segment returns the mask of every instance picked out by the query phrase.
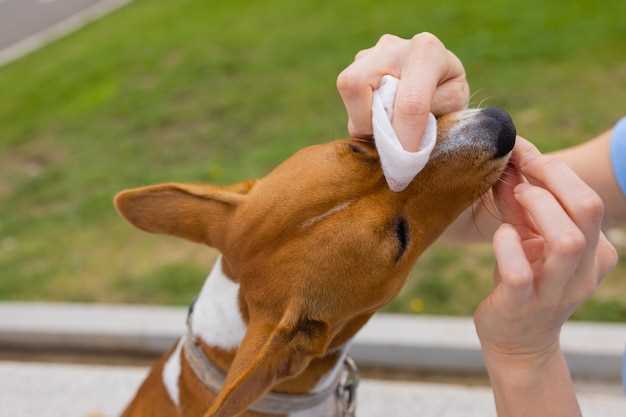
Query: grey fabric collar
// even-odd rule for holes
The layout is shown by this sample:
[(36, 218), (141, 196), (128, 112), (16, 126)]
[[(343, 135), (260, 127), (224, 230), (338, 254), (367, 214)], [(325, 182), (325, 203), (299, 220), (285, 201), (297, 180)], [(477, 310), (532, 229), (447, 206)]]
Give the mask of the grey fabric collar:
[[(330, 398), (334, 396), (334, 414), (325, 417), (354, 417), (356, 409), (356, 391), (359, 381), (357, 368), (352, 359), (345, 354), (343, 359), (338, 362), (337, 366), (343, 368), (338, 372), (332, 371), (336, 376), (334, 381), (321, 391), (307, 394), (287, 394), (270, 392), (251, 405), (248, 409), (255, 412), (272, 415), (282, 415), (301, 411), (310, 410), (323, 404)], [(224, 373), (212, 363), (208, 359), (198, 344), (192, 332), (191, 322), (193, 313), (193, 303), (190, 307), (187, 319), (187, 330), (183, 342), (183, 351), (186, 359), (197, 378), (212, 392), (217, 393), (222, 388), (225, 378)]]

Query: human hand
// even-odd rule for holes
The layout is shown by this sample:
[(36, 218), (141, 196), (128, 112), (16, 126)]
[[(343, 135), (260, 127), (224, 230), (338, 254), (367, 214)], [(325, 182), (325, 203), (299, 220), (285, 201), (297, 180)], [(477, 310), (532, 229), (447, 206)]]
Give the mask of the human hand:
[(601, 231), (604, 207), (601, 198), (564, 163), (553, 157), (541, 155), (535, 147), (519, 137), (512, 158), (512, 165), (518, 168), (508, 170), (503, 179), (494, 189), (495, 198), (503, 218), (503, 223), (494, 235), (493, 243), (497, 262), (494, 291), (478, 306), (474, 319), (487, 363), (494, 358), (501, 363), (503, 359), (540, 361), (558, 351), (560, 328), (580, 304), (589, 298), (604, 276), (617, 263), (617, 253)]
[(337, 87), (348, 113), (348, 130), (352, 137), (368, 138), (372, 137), (372, 116), (371, 112), (373, 91), (377, 89), (383, 76), (388, 74), (400, 79), (394, 107), (392, 124), (404, 149), (417, 152), (424, 130), (429, 112), (439, 115), (463, 109), (467, 106), (469, 99), (469, 88), (462, 63), (454, 54), (449, 51), (437, 37), (429, 33), (421, 33), (408, 40), (392, 35), (383, 35), (374, 47), (357, 52), (354, 62), (341, 72), (337, 79)]

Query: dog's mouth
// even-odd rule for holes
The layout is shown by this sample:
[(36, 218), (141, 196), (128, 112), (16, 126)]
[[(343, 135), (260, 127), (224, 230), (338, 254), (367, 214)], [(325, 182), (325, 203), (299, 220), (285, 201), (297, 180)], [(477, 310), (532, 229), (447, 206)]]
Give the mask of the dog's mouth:
[(517, 177), (519, 172), (518, 168), (511, 157), (508, 157), (507, 163), (499, 170), (500, 172), (495, 181), (493, 186), (497, 186), (500, 184), (505, 184), (510, 183), (513, 179)]

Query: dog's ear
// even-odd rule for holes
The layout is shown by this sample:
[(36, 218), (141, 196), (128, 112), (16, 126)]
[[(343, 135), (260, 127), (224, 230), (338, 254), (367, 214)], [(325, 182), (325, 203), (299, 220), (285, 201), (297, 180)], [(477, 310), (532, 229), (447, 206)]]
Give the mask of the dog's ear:
[(245, 198), (247, 193), (254, 186), (254, 181), (247, 181), (224, 187), (204, 185), (171, 183), (161, 184), (122, 191), (115, 196), (114, 203), (119, 213), (132, 224), (141, 229), (151, 233), (159, 233), (172, 235), (212, 246), (218, 246), (226, 231), (231, 216), (235, 209)]
[(265, 319), (250, 322), (244, 339), (229, 370), (223, 387), (204, 417), (232, 417), (237, 416), (278, 383), (284, 380), (297, 375), (305, 369), (313, 358), (322, 356), (327, 350), (330, 341), (329, 326), (324, 322), (304, 318), (293, 309), (284, 315), (278, 324)]

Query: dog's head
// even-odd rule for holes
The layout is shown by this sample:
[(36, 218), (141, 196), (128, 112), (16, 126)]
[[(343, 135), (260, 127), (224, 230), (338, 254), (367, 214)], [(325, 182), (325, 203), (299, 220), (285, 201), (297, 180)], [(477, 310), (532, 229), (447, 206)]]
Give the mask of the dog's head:
[(129, 222), (146, 231), (173, 235), (215, 247), (223, 253), (225, 267), (232, 278), (240, 283), (240, 308), (248, 325), (246, 334), (227, 376), (225, 385), (207, 416), (235, 416), (274, 385), (301, 372), (313, 358), (322, 356), (346, 343), (376, 310), (391, 300), (402, 287), (414, 261), (459, 214), (493, 185), (504, 169), (515, 140), (515, 129), (508, 115), (496, 109), (459, 111), (439, 118), (437, 144), (427, 165), (404, 191), (395, 193), (388, 190), (375, 148), (371, 142), (356, 140), (341, 140), (302, 149), (263, 178), (225, 187), (183, 184), (164, 184), (124, 191), (114, 199), (118, 210)]

